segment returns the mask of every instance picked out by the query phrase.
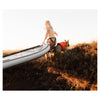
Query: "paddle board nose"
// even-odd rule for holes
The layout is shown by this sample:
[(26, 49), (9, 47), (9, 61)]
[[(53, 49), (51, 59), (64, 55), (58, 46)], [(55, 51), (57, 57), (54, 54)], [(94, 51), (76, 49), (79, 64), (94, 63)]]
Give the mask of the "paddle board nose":
[(11, 54), (3, 57), (3, 68), (7, 68), (12, 66), (20, 64), (28, 61), (33, 60), (37, 58), (42, 56), (50, 50), (50, 45), (46, 44), (44, 45), (42, 45), (30, 48), (22, 50), (22, 51)]

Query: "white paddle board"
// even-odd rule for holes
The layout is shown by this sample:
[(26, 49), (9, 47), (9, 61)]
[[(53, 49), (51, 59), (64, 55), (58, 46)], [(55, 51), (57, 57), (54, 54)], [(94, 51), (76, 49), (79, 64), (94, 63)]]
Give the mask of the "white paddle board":
[(50, 50), (50, 46), (47, 44), (43, 45), (42, 45), (30, 48), (23, 50), (19, 52), (14, 53), (4, 56), (3, 57), (3, 68), (6, 68), (19, 64), (32, 60), (42, 56)]

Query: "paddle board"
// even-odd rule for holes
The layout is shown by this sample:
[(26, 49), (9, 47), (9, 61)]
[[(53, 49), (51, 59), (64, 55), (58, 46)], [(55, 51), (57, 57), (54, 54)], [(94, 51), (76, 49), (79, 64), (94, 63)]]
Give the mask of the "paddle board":
[(34, 47), (23, 50), (18, 52), (14, 53), (4, 56), (3, 57), (3, 68), (6, 68), (16, 65), (29, 61), (37, 58), (42, 56), (50, 50), (50, 46), (47, 44), (43, 45), (41, 45)]

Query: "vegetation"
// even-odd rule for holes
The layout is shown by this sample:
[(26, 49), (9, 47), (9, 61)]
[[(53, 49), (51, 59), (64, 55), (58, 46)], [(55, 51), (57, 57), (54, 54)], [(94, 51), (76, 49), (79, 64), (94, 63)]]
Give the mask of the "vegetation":
[(77, 44), (75, 47), (64, 52), (59, 54), (55, 54), (51, 59), (47, 60), (45, 60), (44, 56), (40, 58), (18, 65), (3, 70), (3, 89), (6, 90), (97, 90), (97, 42), (91, 42), (93, 43), (89, 43)]

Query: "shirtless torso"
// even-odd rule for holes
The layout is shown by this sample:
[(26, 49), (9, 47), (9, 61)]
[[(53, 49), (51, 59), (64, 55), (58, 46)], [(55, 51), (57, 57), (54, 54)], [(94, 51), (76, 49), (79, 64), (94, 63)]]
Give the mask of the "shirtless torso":
[(54, 32), (52, 28), (47, 28), (47, 32), (46, 33), (48, 38), (55, 37)]
[(47, 44), (51, 44), (54, 40), (54, 44), (56, 44), (56, 39), (55, 34), (56, 36), (59, 35), (55, 32), (54, 31), (52, 27), (46, 27), (46, 33), (43, 43), (44, 45), (44, 42), (47, 38)]

